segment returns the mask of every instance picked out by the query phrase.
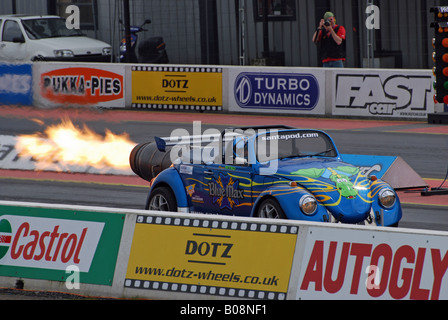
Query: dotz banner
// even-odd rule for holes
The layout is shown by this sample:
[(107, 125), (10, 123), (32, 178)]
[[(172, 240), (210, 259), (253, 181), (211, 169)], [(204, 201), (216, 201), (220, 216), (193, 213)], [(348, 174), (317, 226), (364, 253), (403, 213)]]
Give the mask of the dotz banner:
[[(132, 67), (132, 103), (134, 107), (157, 108), (161, 107), (173, 109), (186, 109), (197, 110), (218, 111), (222, 110), (222, 68), (188, 67)], [(179, 106), (187, 106), (190, 108), (179, 108)]]

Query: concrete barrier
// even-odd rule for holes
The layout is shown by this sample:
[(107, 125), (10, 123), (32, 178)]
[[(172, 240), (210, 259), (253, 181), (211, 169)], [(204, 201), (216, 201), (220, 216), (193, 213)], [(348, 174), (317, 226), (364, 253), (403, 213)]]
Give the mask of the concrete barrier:
[(448, 279), (445, 275), (448, 268), (448, 233), (430, 231), (312, 223), (293, 221), (172, 213), (159, 213), (146, 211), (12, 202), (1, 201), (0, 206), (0, 287), (15, 287), (20, 280), (25, 289), (57, 291), (96, 296), (161, 299), (251, 299), (274, 300), (323, 299), (448, 299)]

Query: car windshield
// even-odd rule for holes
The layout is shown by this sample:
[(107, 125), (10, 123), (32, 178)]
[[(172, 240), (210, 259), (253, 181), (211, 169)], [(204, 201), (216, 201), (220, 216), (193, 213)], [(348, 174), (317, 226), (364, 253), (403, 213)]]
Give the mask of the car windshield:
[(316, 156), (329, 157), (337, 157), (337, 152), (335, 146), (329, 137), (324, 132), (309, 130), (297, 130), (293, 131), (284, 131), (259, 135), (256, 142), (256, 148), (257, 160), (260, 162), (264, 162), (279, 159), (286, 159), (298, 157), (312, 157)]
[(65, 19), (61, 18), (37, 18), (35, 19), (30, 19), (22, 20), (24, 28), (27, 33), (28, 37), (33, 40), (49, 38), (64, 37), (82, 36), (84, 35), (80, 30), (72, 29), (67, 29)]

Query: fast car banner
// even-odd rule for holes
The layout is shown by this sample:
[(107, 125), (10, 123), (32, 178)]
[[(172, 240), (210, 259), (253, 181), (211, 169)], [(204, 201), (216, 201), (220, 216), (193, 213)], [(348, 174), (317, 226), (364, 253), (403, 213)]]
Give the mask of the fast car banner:
[(333, 100), (332, 115), (351, 116), (379, 117), (402, 118), (427, 118), (428, 113), (434, 113), (434, 104), (433, 77), (430, 70), (353, 70), (345, 69), (341, 71), (334, 71), (334, 83), (332, 96)]
[(138, 216), (136, 225), (126, 274), (125, 287), (147, 290), (160, 290), (181, 293), (214, 295), (241, 298), (280, 300), (286, 299), (292, 263), (299, 227), (282, 225), (195, 219), (162, 217)]

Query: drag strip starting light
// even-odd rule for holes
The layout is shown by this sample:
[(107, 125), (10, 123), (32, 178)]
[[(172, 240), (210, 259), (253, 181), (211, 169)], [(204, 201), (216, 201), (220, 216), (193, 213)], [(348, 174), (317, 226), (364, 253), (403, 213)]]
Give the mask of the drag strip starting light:
[(448, 104), (448, 7), (433, 7), (430, 11), (434, 13), (435, 18), (435, 22), (431, 23), (431, 27), (435, 29), (435, 36), (433, 39), (433, 45), (434, 49), (433, 58), (435, 65), (433, 69), (433, 73), (435, 77), (434, 88), (436, 93), (434, 98), (435, 102)]

